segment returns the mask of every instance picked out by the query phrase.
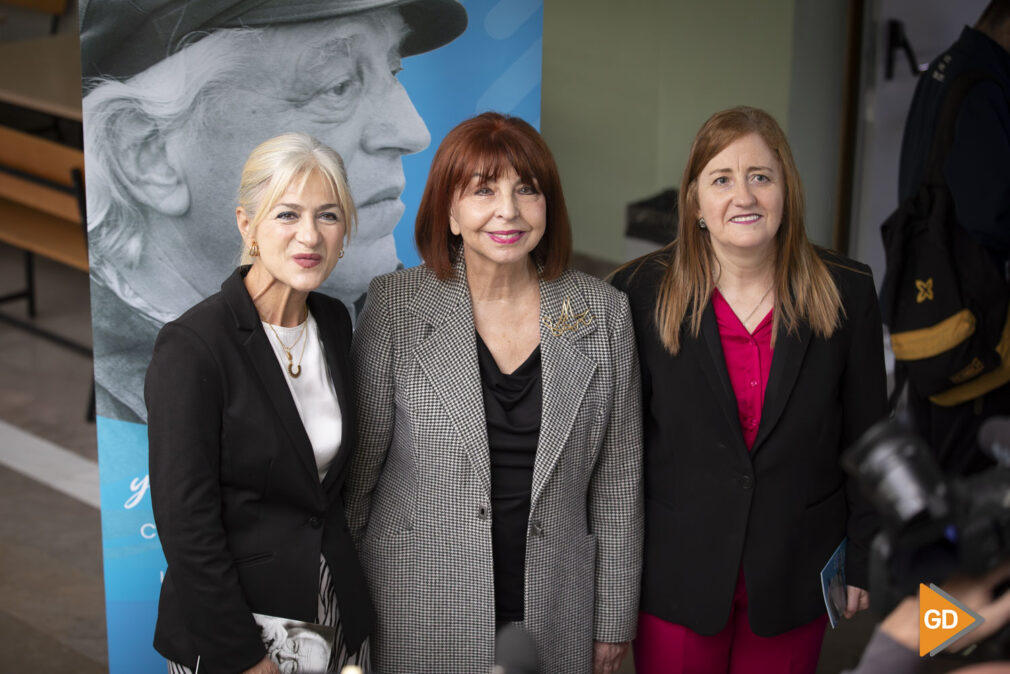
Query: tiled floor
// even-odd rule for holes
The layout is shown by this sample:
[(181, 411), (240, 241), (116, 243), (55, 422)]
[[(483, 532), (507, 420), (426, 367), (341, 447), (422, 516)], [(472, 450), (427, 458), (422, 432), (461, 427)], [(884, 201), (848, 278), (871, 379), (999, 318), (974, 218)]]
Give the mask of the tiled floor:
[[(0, 670), (14, 672), (60, 672), (99, 673), (107, 670), (99, 511), (47, 485), (46, 474), (31, 478), (6, 467), (0, 467), (0, 664)], [(97, 458), (94, 425), (84, 421), (90, 390), (91, 366), (90, 359), (0, 322), (0, 419), (93, 463)], [(37, 260), (38, 323), (76, 341), (91, 343), (87, 275), (43, 260)], [(0, 295), (17, 290), (23, 279), (21, 253), (0, 245)], [(25, 318), (25, 302), (19, 301), (0, 306), (0, 311)]]
[[(42, 474), (31, 478), (0, 464), (0, 671), (13, 672), (94, 674), (107, 669), (99, 512), (93, 507), (60, 491), (54, 479)], [(0, 422), (13, 425), (92, 462), (97, 458), (94, 427), (83, 420), (90, 391), (91, 365), (89, 359), (0, 322)], [(77, 341), (90, 342), (87, 276), (41, 259), (37, 263), (39, 291), (39, 323)], [(871, 615), (865, 613), (827, 633), (818, 674), (836, 673), (855, 664), (874, 623)], [(16, 289), (21, 280), (21, 254), (0, 244), (0, 296)], [(606, 273), (608, 267), (578, 257), (576, 264), (596, 274)], [(24, 316), (23, 301), (0, 307), (3, 312)], [(948, 671), (952, 665), (948, 662), (933, 662), (930, 672)], [(628, 674), (634, 671), (629, 658), (620, 672)]]

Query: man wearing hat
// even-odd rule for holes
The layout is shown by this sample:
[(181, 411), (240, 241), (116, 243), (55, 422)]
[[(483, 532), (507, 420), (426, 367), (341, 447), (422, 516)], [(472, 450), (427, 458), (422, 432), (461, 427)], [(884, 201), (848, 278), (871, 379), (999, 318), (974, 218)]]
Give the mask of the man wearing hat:
[(404, 210), (402, 156), (425, 149), (431, 140), (427, 128), (395, 75), (402, 69), (401, 58), (432, 50), (454, 40), (467, 26), (467, 14), (458, 0), (80, 0), (85, 139), (98, 414), (115, 419), (144, 423), (143, 377), (159, 327), (219, 288), (222, 278), (238, 259), (241, 242), (234, 225), (234, 195), (245, 156), (261, 141), (287, 131), (304, 131), (339, 151), (345, 162), (360, 221), (343, 258), (322, 290), (343, 300), (352, 310), (361, 303), (370, 278), (399, 266), (392, 233)]

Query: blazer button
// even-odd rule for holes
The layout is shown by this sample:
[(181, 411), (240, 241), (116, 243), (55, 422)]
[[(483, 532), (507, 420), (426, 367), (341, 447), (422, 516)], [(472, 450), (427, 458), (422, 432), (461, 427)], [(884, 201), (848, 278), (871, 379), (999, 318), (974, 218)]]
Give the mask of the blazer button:
[(322, 521), (319, 517), (313, 516), (309, 518), (308, 522), (311, 527), (317, 529), (322, 526)]
[(530, 532), (532, 536), (539, 537), (543, 535), (543, 529), (541, 524), (539, 520), (533, 520), (530, 525)]
[(479, 504), (478, 509), (478, 519), (484, 520), (488, 519), (489, 513), (489, 507), (485, 504)]
[(741, 478), (740, 483), (743, 489), (748, 490), (753, 487), (753, 478), (749, 475), (743, 475)]

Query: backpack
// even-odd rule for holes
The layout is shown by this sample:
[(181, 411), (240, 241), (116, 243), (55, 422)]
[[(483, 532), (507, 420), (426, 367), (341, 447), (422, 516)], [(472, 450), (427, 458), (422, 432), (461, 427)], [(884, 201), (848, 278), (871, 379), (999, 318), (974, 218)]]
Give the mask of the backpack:
[(991, 257), (957, 222), (953, 200), (943, 176), (943, 164), (953, 139), (958, 110), (968, 90), (986, 76), (965, 73), (952, 82), (943, 100), (925, 176), (916, 193), (906, 199), (881, 227), (886, 257), (886, 268), (880, 296), (884, 322), (888, 325), (896, 366), (895, 399), (907, 380), (916, 393), (943, 407), (969, 401), (1010, 381), (1010, 325), (1008, 321), (1009, 287)]

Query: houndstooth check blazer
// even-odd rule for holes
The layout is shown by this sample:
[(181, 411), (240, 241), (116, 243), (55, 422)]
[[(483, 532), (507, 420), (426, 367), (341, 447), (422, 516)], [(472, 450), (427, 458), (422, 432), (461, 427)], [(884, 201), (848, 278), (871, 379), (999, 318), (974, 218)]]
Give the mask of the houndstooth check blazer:
[[(490, 461), (471, 303), (461, 254), (457, 256), (454, 280), (444, 282), (423, 265), (379, 277), (372, 281), (352, 346), (360, 437), (348, 482), (347, 501), (349, 527), (356, 538), (379, 619), (372, 649), (377, 672), (488, 672), (493, 662), (495, 626), (491, 532)], [(542, 423), (533, 474), (525, 570), (525, 626), (537, 644), (542, 672), (589, 673), (592, 669), (592, 641), (624, 642), (633, 639), (638, 607), (643, 529), (641, 473), (642, 427), (639, 368), (627, 297), (609, 285), (579, 272), (566, 271), (558, 280), (540, 282), (541, 316), (557, 321), (567, 301), (572, 317), (587, 311), (590, 318), (557, 336), (542, 319), (540, 329), (543, 391)]]

